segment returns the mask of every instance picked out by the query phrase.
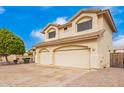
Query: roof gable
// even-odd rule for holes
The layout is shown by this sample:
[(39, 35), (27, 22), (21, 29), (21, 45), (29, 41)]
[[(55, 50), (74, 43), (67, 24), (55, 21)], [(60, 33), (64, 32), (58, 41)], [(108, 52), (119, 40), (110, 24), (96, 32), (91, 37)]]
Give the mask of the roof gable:
[(99, 15), (103, 15), (104, 16), (106, 20), (113, 32), (116, 32), (117, 30), (117, 28), (116, 27), (113, 19), (109, 9), (105, 10), (104, 10), (100, 13), (98, 13), (98, 17)]
[(103, 15), (107, 21), (109, 25), (113, 32), (116, 32), (117, 30), (113, 19), (111, 15), (110, 10), (106, 9), (108, 10), (104, 10), (92, 9), (88, 9), (84, 10), (80, 10), (76, 15), (72, 17), (70, 21), (67, 23), (62, 25), (56, 24), (48, 24), (42, 31), (43, 35), (44, 34), (46, 29), (50, 27), (48, 26), (54, 26), (58, 28), (60, 28), (70, 25), (72, 22), (74, 20), (83, 13), (96, 13), (97, 15), (98, 16)]
[(42, 30), (41, 34), (42, 32), (44, 34), (47, 29), (51, 26), (59, 28), (58, 27), (61, 25), (57, 24), (49, 24)]

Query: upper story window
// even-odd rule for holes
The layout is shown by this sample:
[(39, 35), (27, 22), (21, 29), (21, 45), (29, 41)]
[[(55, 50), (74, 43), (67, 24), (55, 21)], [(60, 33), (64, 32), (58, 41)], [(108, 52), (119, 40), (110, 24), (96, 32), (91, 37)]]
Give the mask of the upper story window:
[(84, 31), (85, 30), (92, 29), (92, 20), (87, 21), (82, 23), (77, 24), (77, 32)]
[(50, 39), (51, 38), (55, 38), (56, 34), (56, 31), (53, 31), (48, 33), (48, 38)]

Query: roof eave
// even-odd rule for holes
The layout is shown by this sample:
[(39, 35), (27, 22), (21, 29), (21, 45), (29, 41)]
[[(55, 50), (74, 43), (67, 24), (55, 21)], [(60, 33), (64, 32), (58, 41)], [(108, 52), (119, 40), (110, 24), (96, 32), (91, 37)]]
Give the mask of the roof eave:
[(74, 15), (70, 21), (71, 22), (79, 16), (80, 14), (85, 13), (98, 13), (102, 11), (103, 10), (97, 9), (87, 9), (89, 10), (85, 9), (87, 10), (80, 10), (75, 16)]
[[(83, 35), (79, 36), (74, 36), (70, 37), (57, 40), (51, 41), (40, 43), (35, 46), (36, 48), (41, 47), (49, 46), (54, 45), (56, 45), (68, 43), (77, 42), (78, 41), (79, 42), (80, 41), (89, 40), (97, 38), (104, 33), (105, 30), (104, 29), (94, 32)], [(88, 35), (89, 35), (89, 36), (88, 37)], [(78, 38), (78, 39), (77, 40), (77, 38)]]
[(57, 24), (54, 24), (50, 23), (45, 27), (44, 28), (41, 32), (43, 34), (45, 34), (45, 30), (50, 26), (60, 27), (59, 26), (61, 25)]
[[(113, 19), (109, 9), (105, 9), (107, 10), (103, 10), (102, 12), (97, 14), (98, 15), (102, 15), (102, 14), (106, 16), (109, 26), (110, 25), (113, 32), (117, 32), (117, 29)], [(109, 14), (108, 15), (108, 13), (109, 13)]]

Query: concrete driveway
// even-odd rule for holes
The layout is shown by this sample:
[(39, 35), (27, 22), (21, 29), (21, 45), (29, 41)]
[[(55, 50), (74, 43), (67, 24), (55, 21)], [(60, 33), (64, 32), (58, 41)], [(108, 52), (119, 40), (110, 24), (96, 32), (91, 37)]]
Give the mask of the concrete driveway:
[(103, 86), (107, 87), (123, 86), (124, 88), (124, 69), (122, 68), (109, 68), (98, 70), (89, 70), (69, 68), (64, 68), (50, 67), (42, 66), (34, 64), (19, 64), (21, 65), (16, 65), (0, 66), (0, 86), (5, 87), (3, 86), (20, 87), (28, 87), (35, 86), (33, 87), (44, 86), (54, 86), (52, 87), (58, 86), (79, 87), (85, 86), (89, 87), (93, 86), (94, 87), (98, 86), (103, 87)]
[(0, 66), (0, 86), (10, 86), (14, 87), (13, 86), (17, 87), (21, 86), (19, 87), (26, 87), (35, 86), (33, 87), (42, 86), (64, 86), (70, 82), (75, 80), (75, 79), (79, 77), (85, 73), (89, 71), (87, 70), (80, 69), (64, 68), (50, 67), (42, 66), (34, 64), (22, 64), (18, 65), (12, 65), (4, 66)]

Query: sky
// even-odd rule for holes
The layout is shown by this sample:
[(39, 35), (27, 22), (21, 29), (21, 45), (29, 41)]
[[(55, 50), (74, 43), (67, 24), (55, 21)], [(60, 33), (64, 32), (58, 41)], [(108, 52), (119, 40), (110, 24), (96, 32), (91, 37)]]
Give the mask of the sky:
[(43, 42), (44, 38), (44, 36), (40, 33), (45, 26), (49, 23), (65, 24), (66, 23), (81, 9), (110, 9), (113, 18), (116, 25), (117, 31), (117, 32), (113, 34), (113, 43), (115, 48), (124, 48), (124, 27), (123, 29), (124, 23), (124, 7), (116, 6), (35, 6), (0, 6), (0, 28), (6, 28), (10, 30), (10, 31), (14, 33), (21, 38), (24, 42), (27, 50), (31, 49), (34, 45), (40, 42)]

